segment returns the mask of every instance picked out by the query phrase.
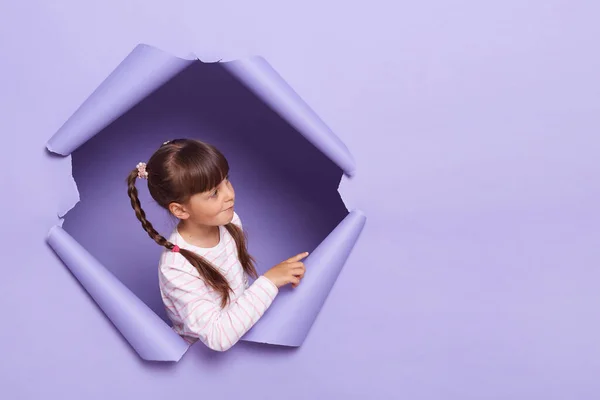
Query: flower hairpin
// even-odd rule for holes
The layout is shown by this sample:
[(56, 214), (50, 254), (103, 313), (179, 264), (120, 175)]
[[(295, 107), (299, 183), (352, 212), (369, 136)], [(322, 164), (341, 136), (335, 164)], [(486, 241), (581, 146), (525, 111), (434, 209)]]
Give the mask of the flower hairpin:
[(138, 178), (146, 179), (148, 178), (148, 174), (146, 170), (146, 163), (142, 162), (141, 162), (136, 165), (138, 172)]
[(163, 145), (168, 145), (166, 144), (170, 143), (170, 140), (163, 142)]

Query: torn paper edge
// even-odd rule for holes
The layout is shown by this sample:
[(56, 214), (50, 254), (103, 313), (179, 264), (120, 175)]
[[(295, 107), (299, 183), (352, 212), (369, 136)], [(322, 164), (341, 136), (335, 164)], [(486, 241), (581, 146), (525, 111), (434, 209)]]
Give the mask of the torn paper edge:
[[(346, 146), (329, 128), (308, 105), (293, 90), (277, 72), (261, 57), (255, 56), (244, 59), (229, 61), (222, 64), (259, 98), (266, 102), (272, 109), (287, 121), (312, 144), (342, 169), (343, 173), (337, 189), (341, 199), (349, 213), (358, 212), (364, 217), (360, 210), (350, 210), (339, 190), (345, 175), (351, 178), (355, 169), (354, 160)], [(94, 132), (75, 146), (67, 146), (67, 150), (62, 151), (54, 146), (54, 140), (64, 134), (64, 130), (86, 103), (90, 108), (89, 99), (99, 95), (100, 86), (112, 85), (107, 80), (112, 77), (118, 76), (118, 67), (109, 76), (77, 110), (48, 142), (46, 147), (51, 152), (68, 157), (71, 164), (71, 170), (70, 179), (74, 187), (77, 199), (58, 212), (59, 221), (48, 233), (48, 240), (54, 228), (62, 227), (65, 216), (80, 200), (77, 184), (73, 176), (72, 159), (71, 153), (141, 101), (166, 83), (193, 62), (200, 61), (198, 57), (194, 60), (175, 57), (151, 46), (140, 44), (132, 52), (142, 50), (157, 51), (160, 55), (182, 62), (174, 68), (167, 68), (169, 73), (163, 74), (159, 84), (154, 83), (149, 89), (143, 90), (132, 99), (125, 101), (125, 106), (106, 120), (99, 123)], [(258, 71), (263, 66), (262, 74), (273, 74), (281, 85), (261, 85), (249, 78), (252, 73)], [(295, 116), (285, 96), (290, 96), (307, 111), (311, 117), (309, 123)], [(321, 136), (308, 129), (312, 134), (306, 135), (306, 126), (317, 126), (325, 134)], [(183, 355), (180, 355), (175, 359), (165, 361), (177, 361)], [(268, 341), (260, 341), (256, 342), (269, 343)]]
[[(194, 60), (179, 58), (149, 45), (139, 44), (128, 55), (78, 108), (50, 139), (47, 144), (48, 150), (61, 155), (70, 154), (140, 102), (195, 62), (202, 62), (197, 56)], [(291, 125), (310, 143), (337, 165), (348, 177), (353, 175), (355, 168), (354, 159), (347, 147), (339, 138), (305, 101), (301, 98), (277, 71), (263, 58), (258, 55), (241, 59), (221, 63), (226, 70)]]

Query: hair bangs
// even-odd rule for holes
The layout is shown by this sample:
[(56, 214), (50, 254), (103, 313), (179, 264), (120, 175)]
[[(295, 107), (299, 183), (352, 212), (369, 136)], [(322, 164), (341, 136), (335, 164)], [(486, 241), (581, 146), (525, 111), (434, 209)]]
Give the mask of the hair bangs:
[(181, 159), (179, 159), (181, 168), (177, 168), (181, 172), (176, 186), (181, 189), (183, 198), (187, 199), (193, 195), (210, 191), (215, 188), (228, 176), (229, 170), (229, 166), (225, 157), (219, 151), (206, 151), (206, 149), (201, 149), (185, 148), (180, 153)]

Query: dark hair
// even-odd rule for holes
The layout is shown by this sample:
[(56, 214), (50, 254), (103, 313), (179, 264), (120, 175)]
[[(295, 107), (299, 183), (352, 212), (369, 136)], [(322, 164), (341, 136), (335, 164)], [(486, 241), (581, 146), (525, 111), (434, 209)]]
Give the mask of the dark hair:
[[(229, 174), (229, 165), (223, 154), (212, 145), (197, 140), (187, 139), (177, 139), (165, 143), (151, 156), (146, 166), (147, 178), (149, 191), (153, 199), (162, 207), (168, 210), (169, 203), (185, 203), (194, 194), (210, 191), (219, 185)], [(225, 307), (229, 300), (229, 295), (232, 290), (225, 276), (207, 260), (198, 254), (189, 250), (181, 248), (179, 252), (196, 268), (201, 278), (211, 287), (222, 295), (221, 307)], [(148, 221), (139, 201), (136, 183), (138, 176), (138, 170), (136, 166), (127, 176), (128, 192), (132, 207), (143, 228), (156, 243), (170, 250), (174, 249), (174, 245), (156, 231), (152, 224)], [(225, 226), (235, 241), (239, 260), (245, 272), (253, 277), (257, 277), (254, 260), (247, 250), (245, 232), (232, 222)]]

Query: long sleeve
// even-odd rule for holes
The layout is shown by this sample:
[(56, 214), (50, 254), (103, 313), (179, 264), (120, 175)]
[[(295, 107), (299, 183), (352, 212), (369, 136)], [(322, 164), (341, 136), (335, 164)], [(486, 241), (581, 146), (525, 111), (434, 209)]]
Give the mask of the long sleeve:
[(271, 304), (278, 293), (278, 289), (268, 278), (261, 276), (248, 287), (244, 291), (237, 299), (233, 300), (222, 310), (220, 304), (220, 299), (204, 281), (191, 273), (186, 267), (174, 265), (167, 265), (161, 268), (160, 277), (163, 293), (170, 312), (177, 316), (182, 326), (183, 333), (188, 336), (197, 338), (210, 348), (217, 351), (226, 351), (239, 341), (244, 334), (258, 321)]

